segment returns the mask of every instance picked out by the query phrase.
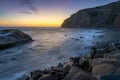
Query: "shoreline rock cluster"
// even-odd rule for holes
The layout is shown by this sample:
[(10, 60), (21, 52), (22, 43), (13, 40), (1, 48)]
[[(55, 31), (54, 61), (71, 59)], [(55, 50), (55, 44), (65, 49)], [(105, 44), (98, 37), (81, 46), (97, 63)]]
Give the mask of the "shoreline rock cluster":
[(59, 63), (58, 66), (52, 67), (50, 69), (40, 70), (36, 70), (32, 72), (31, 72), (29, 77), (25, 75), (24, 75), (20, 78), (17, 80), (120, 80), (120, 42), (118, 41), (119, 42), (110, 43), (106, 46), (104, 46), (101, 48), (93, 47), (91, 48), (92, 52), (90, 54), (86, 55), (83, 57), (71, 57), (68, 62), (64, 63), (66, 64)]
[(6, 49), (14, 46), (18, 44), (25, 43), (27, 43), (33, 41), (31, 37), (21, 31), (17, 29), (2, 29), (4, 30), (0, 30), (0, 50)]

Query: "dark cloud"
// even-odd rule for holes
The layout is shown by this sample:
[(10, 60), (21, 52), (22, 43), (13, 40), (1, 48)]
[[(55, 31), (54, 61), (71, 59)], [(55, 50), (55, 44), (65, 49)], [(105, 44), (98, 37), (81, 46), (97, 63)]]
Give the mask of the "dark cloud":
[(26, 14), (33, 14), (30, 12), (19, 12), (17, 13)]
[(33, 2), (31, 1), (33, 0), (21, 0), (21, 3), (26, 6), (32, 11), (37, 14), (38, 13), (38, 9), (35, 7)]

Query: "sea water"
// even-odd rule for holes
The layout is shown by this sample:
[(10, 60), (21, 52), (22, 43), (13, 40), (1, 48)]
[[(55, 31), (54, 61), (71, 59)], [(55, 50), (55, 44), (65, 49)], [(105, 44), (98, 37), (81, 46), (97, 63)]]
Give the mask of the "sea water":
[[(85, 54), (89, 54), (91, 51), (90, 47), (98, 44), (99, 43), (103, 42), (119, 40), (120, 36), (120, 32), (119, 30), (101, 29), (70, 29), (52, 28), (18, 28), (21, 30), (25, 33), (32, 37), (34, 41), (33, 42), (22, 45), (18, 45), (14, 47), (4, 50), (0, 51), (0, 61), (3, 63), (0, 63), (0, 80), (14, 80), (18, 78), (24, 74), (28, 73), (35, 70), (40, 69), (48, 68), (51, 66), (55, 66), (59, 63), (63, 63), (67, 61), (71, 57), (80, 56), (84, 56)], [(13, 58), (17, 59), (15, 60), (11, 59)], [(3, 29), (2, 27), (1, 29)]]

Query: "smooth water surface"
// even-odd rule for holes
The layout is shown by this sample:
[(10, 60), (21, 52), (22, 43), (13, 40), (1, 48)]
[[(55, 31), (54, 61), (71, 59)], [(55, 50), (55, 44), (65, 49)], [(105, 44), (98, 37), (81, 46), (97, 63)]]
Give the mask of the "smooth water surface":
[[(116, 30), (97, 29), (63, 29), (55, 28), (57, 29), (51, 28), (20, 28), (22, 31), (30, 35), (34, 40), (32, 43), (25, 44), (23, 45), (19, 45), (17, 46), (6, 50), (0, 51), (0, 80), (14, 80), (24, 74), (37, 69), (42, 69), (47, 68), (51, 66), (56, 65), (60, 62), (62, 62), (62, 63), (66, 61), (72, 56), (82, 56), (88, 53), (90, 53), (90, 51), (89, 47), (96, 45), (100, 42), (112, 41), (117, 40), (120, 38), (120, 31)], [(17, 58), (15, 60), (11, 59), (13, 58)]]

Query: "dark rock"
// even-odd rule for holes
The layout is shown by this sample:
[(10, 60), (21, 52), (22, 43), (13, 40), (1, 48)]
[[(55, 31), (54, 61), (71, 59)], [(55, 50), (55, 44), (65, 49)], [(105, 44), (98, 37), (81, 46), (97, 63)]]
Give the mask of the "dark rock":
[(91, 51), (92, 50), (90, 57), (89, 55), (89, 59), (91, 56), (91, 59), (100, 58), (114, 58), (119, 59), (120, 57), (119, 50), (116, 46), (116, 44), (114, 45), (107, 45), (102, 47), (104, 48), (100, 48), (100, 49), (96, 47), (92, 47)]
[(64, 64), (60, 63), (59, 62), (58, 67), (63, 67), (63, 65)]
[(67, 36), (67, 34), (64, 35)]
[(85, 70), (90, 72), (92, 68), (90, 64), (90, 61), (87, 59), (80, 59), (79, 63), (79, 67)]
[(79, 38), (84, 38), (82, 36)]
[(104, 36), (105, 35), (100, 35), (99, 38), (103, 38)]
[(120, 80), (120, 74), (111, 74), (107, 75), (104, 75), (100, 76), (100, 80)]
[(75, 41), (78, 41), (80, 39), (75, 39)]
[(44, 69), (43, 72), (43, 74), (50, 74), (50, 70), (46, 69)]
[(2, 29), (4, 30), (0, 30), (0, 49), (4, 49), (15, 46), (15, 45), (19, 43), (20, 44), (21, 43), (25, 43), (33, 41), (31, 37), (21, 31), (17, 29)]
[(71, 57), (70, 60), (73, 61), (73, 66), (79, 66), (79, 63), (80, 57), (74, 57), (76, 58)]
[(95, 36), (92, 37), (95, 38)]
[(72, 67), (73, 63), (74, 62), (69, 61), (71, 62), (66, 62), (68, 63), (64, 64), (63, 71), (64, 75), (66, 76), (69, 72)]
[(12, 58), (12, 60), (16, 60), (16, 58)]
[(28, 76), (24, 75), (22, 77), (17, 80), (29, 80), (30, 78)]
[(105, 55), (109, 55), (109, 53), (113, 52), (111, 51), (115, 51), (115, 50), (114, 46), (104, 46), (103, 48), (99, 49), (95, 48), (97, 47), (92, 47), (91, 51), (92, 49), (91, 55), (91, 59), (98, 58), (104, 58)]
[(84, 49), (87, 49), (89, 47), (84, 47)]
[(31, 73), (31, 78), (35, 80), (36, 80), (42, 76), (43, 74), (43, 72), (39, 70), (37, 70), (32, 72)]
[(50, 74), (46, 74), (42, 76), (39, 80), (50, 80), (50, 76), (52, 76)]
[(93, 80), (90, 74), (89, 72), (88, 74), (88, 72), (77, 67), (72, 67), (69, 73), (63, 80)]
[(120, 49), (120, 42), (116, 42), (115, 45), (116, 48), (119, 49)]
[(85, 9), (81, 10), (74, 14), (63, 22), (62, 27), (65, 28), (83, 28), (81, 27), (86, 28), (86, 27), (88, 28), (95, 27), (99, 28), (103, 27), (101, 28), (106, 27), (111, 27), (120, 28), (120, 9), (119, 4), (120, 6), (120, 1), (116, 1), (118, 2), (114, 2), (103, 6), (92, 8)]
[(0, 61), (0, 64), (4, 62)]

